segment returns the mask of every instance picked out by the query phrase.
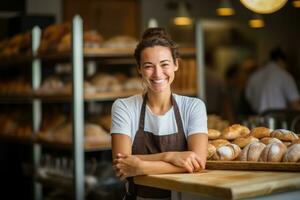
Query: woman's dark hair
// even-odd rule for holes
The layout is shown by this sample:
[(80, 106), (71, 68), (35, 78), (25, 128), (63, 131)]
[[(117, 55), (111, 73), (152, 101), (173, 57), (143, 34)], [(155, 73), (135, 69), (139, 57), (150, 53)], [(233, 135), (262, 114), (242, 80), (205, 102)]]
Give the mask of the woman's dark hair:
[(138, 44), (135, 50), (134, 55), (135, 59), (139, 67), (140, 63), (141, 53), (145, 48), (157, 46), (162, 46), (167, 47), (170, 49), (172, 56), (174, 64), (176, 64), (176, 59), (179, 58), (178, 48), (174, 41), (172, 40), (171, 39), (164, 28), (160, 28), (159, 27), (155, 28), (150, 28), (146, 29), (142, 37), (142, 39)]

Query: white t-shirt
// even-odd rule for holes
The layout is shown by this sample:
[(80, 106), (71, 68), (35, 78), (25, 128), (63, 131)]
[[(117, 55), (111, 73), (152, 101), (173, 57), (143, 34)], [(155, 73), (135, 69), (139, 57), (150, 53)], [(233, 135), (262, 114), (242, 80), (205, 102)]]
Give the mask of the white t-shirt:
[[(122, 99), (118, 99), (113, 103), (112, 110), (112, 121), (111, 134), (116, 133), (128, 135), (133, 141), (136, 133), (138, 129), (141, 109), (143, 99), (142, 95), (136, 95), (126, 98)], [(197, 133), (207, 133), (207, 117), (206, 110), (204, 102), (197, 98), (190, 97), (173, 94), (173, 95), (178, 106), (181, 117), (182, 122), (184, 131), (187, 137), (190, 135)], [(144, 130), (152, 133), (156, 135), (166, 135), (176, 133), (178, 132), (174, 111), (172, 106), (170, 110), (163, 115), (156, 115), (151, 112), (150, 108), (146, 104), (145, 123)]]
[(266, 66), (255, 73), (253, 75), (249, 80), (246, 90), (246, 97), (252, 107), (257, 113), (261, 113), (269, 109), (282, 109), (287, 108), (289, 102), (297, 100), (300, 98), (296, 85), (293, 79), (290, 74), (289, 74), (284, 70), (279, 67), (276, 63), (270, 62)]

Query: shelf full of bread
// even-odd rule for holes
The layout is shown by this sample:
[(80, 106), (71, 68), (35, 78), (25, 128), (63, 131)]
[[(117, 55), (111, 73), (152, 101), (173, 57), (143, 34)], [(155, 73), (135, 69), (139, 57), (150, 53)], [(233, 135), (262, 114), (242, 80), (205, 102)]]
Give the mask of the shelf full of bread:
[(241, 124), (229, 124), (228, 121), (224, 120), (216, 116), (208, 116), (208, 138), (209, 138), (207, 159), (208, 159), (206, 167), (210, 169), (247, 170), (281, 171), (300, 171), (300, 133), (297, 134), (290, 130), (284, 129), (275, 129), (273, 130), (265, 126), (258, 126), (250, 128)]
[[(71, 48), (71, 31), (70, 23), (64, 23), (47, 26), (42, 32), (42, 36), (38, 50), (37, 56), (31, 56), (31, 36), (29, 33), (19, 34), (9, 39), (0, 42), (0, 66), (13, 65), (24, 65), (36, 57), (45, 63), (49, 63), (53, 62), (52, 66), (56, 66), (58, 62), (70, 62)], [(137, 43), (137, 39), (129, 36), (120, 35), (105, 40), (101, 34), (94, 30), (88, 30), (83, 33), (84, 46), (83, 50), (84, 54), (84, 59), (99, 62), (103, 65), (109, 66), (110, 64), (119, 65), (121, 69), (126, 64), (136, 65), (133, 56), (134, 49)], [(71, 81), (63, 80), (58, 76), (46, 77), (38, 90), (33, 90), (29, 81), (26, 80), (21, 76), (11, 80), (0, 81), (0, 101), (29, 101), (33, 99), (41, 99), (44, 101), (71, 101), (72, 87)], [(120, 97), (124, 97), (143, 92), (141, 81), (138, 75), (133, 77), (126, 77), (123, 75), (116, 74), (98, 73), (84, 80), (84, 97), (86, 101), (93, 100), (112, 100)], [(197, 96), (195, 48), (179, 48), (182, 59), (180, 61), (180, 67), (177, 73), (173, 89), (176, 93), (193, 96)]]

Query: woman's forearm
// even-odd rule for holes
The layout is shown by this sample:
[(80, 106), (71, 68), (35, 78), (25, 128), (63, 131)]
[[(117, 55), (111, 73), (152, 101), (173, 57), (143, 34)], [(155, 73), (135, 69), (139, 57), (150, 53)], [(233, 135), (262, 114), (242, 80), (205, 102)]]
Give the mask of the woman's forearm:
[(172, 173), (181, 173), (186, 172), (188, 171), (184, 168), (178, 167), (169, 163), (162, 161), (142, 161), (142, 163), (140, 167), (141, 170), (143, 175), (161, 174)]

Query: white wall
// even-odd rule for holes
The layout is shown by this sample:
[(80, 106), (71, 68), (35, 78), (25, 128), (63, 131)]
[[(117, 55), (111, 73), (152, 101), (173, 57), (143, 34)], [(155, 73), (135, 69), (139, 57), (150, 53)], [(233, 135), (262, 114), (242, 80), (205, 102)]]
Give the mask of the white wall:
[(62, 1), (60, 0), (27, 0), (26, 3), (26, 10), (27, 14), (36, 14), (47, 15), (51, 15), (55, 16), (56, 22), (58, 23), (62, 22), (63, 16)]

